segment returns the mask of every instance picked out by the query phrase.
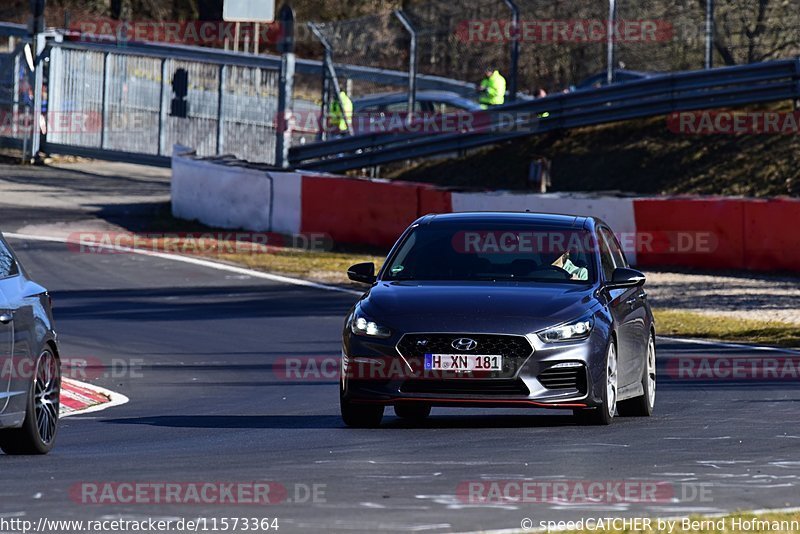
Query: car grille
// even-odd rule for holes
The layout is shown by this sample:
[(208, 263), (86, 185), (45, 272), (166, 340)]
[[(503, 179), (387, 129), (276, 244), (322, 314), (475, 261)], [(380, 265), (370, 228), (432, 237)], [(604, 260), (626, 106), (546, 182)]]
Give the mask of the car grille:
[[(509, 379), (515, 377), (518, 370), (532, 354), (533, 350), (528, 340), (524, 336), (493, 334), (406, 334), (397, 345), (397, 349), (406, 360), (418, 376), (426, 375), (424, 368), (424, 354), (470, 354), (499, 355), (503, 356), (503, 371), (473, 373), (474, 378), (502, 378)], [(476, 348), (470, 351), (459, 351), (453, 348), (452, 342), (461, 338), (468, 338), (477, 342)]]
[(405, 381), (400, 390), (405, 393), (432, 394), (475, 395), (488, 395), (509, 396), (518, 395), (529, 396), (529, 390), (521, 380), (483, 380), (447, 379), (437, 380), (416, 379)]
[(587, 388), (586, 374), (585, 367), (582, 365), (577, 367), (561, 368), (551, 368), (544, 371), (537, 377), (540, 383), (546, 388), (550, 390), (575, 390), (581, 393), (585, 393)]

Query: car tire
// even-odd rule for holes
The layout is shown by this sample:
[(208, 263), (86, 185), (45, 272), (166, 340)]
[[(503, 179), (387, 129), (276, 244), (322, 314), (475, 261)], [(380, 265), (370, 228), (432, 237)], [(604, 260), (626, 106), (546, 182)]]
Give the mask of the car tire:
[(58, 419), (60, 404), (61, 375), (58, 360), (50, 349), (45, 349), (37, 360), (34, 378), (31, 382), (27, 400), (26, 415), (22, 427), (15, 429), (0, 430), (0, 447), (7, 455), (41, 455), (49, 453), (55, 444), (58, 428)]
[(605, 361), (605, 371), (603, 375), (605, 384), (601, 394), (602, 404), (592, 409), (575, 410), (573, 413), (581, 423), (590, 425), (603, 426), (611, 424), (615, 415), (617, 406), (616, 400), (618, 391), (618, 356), (616, 342), (612, 339), (608, 346)]
[(353, 403), (345, 399), (340, 389), (340, 409), (342, 419), (347, 426), (357, 428), (374, 428), (379, 426), (382, 420), (384, 413), (384, 406), (377, 404), (365, 404)]
[(395, 415), (400, 418), (415, 421), (422, 421), (430, 415), (431, 411), (431, 405), (421, 404), (405, 403), (403, 404), (399, 404), (394, 406)]
[(644, 393), (640, 396), (620, 402), (618, 406), (618, 411), (620, 416), (636, 417), (648, 417), (652, 415), (655, 403), (656, 383), (656, 355), (655, 338), (651, 335), (648, 342), (647, 352), (645, 356), (645, 364), (643, 369), (642, 384)]

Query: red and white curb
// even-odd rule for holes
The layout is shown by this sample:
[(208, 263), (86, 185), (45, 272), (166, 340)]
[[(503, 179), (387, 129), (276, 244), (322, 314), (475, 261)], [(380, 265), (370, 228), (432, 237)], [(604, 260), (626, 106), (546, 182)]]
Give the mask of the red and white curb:
[(96, 412), (127, 403), (129, 399), (123, 395), (101, 387), (68, 379), (63, 379), (60, 402), (61, 402), (60, 417), (62, 418)]

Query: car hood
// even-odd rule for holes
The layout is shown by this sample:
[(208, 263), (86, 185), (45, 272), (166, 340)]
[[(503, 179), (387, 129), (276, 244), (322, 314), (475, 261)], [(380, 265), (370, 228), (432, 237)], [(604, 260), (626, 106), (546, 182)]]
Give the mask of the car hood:
[(593, 308), (595, 300), (593, 286), (554, 283), (550, 284), (502, 283), (393, 282), (379, 282), (365, 295), (360, 304), (362, 311), (374, 320), (386, 322), (388, 327), (408, 331), (523, 333), (532, 332), (578, 318)]

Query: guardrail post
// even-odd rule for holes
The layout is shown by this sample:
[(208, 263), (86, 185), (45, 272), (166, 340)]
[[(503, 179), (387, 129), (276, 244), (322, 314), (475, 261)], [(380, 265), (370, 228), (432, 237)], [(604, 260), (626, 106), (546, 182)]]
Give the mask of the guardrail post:
[(276, 119), (276, 146), (275, 165), (284, 168), (289, 168), (289, 151), (292, 139), (292, 131), (290, 122), (292, 117), (295, 67), (294, 12), (288, 4), (284, 4), (281, 9), (279, 17), (281, 22), (282, 34), (281, 40), (278, 44), (278, 48), (281, 53), (281, 65), (279, 83), (278, 111)]
[(509, 101), (513, 102), (517, 99), (518, 83), (518, 70), (520, 50), (520, 34), (519, 30), (520, 20), (520, 10), (514, 0), (504, 0), (505, 4), (508, 6), (512, 13), (511, 24), (511, 42), (510, 61), (509, 84)]
[(398, 9), (394, 13), (397, 18), (401, 23), (409, 34), (410, 38), (408, 84), (408, 111), (407, 122), (410, 124), (413, 120), (413, 116), (415, 108), (416, 98), (417, 59), (417, 32), (414, 26), (410, 20), (402, 10)]

